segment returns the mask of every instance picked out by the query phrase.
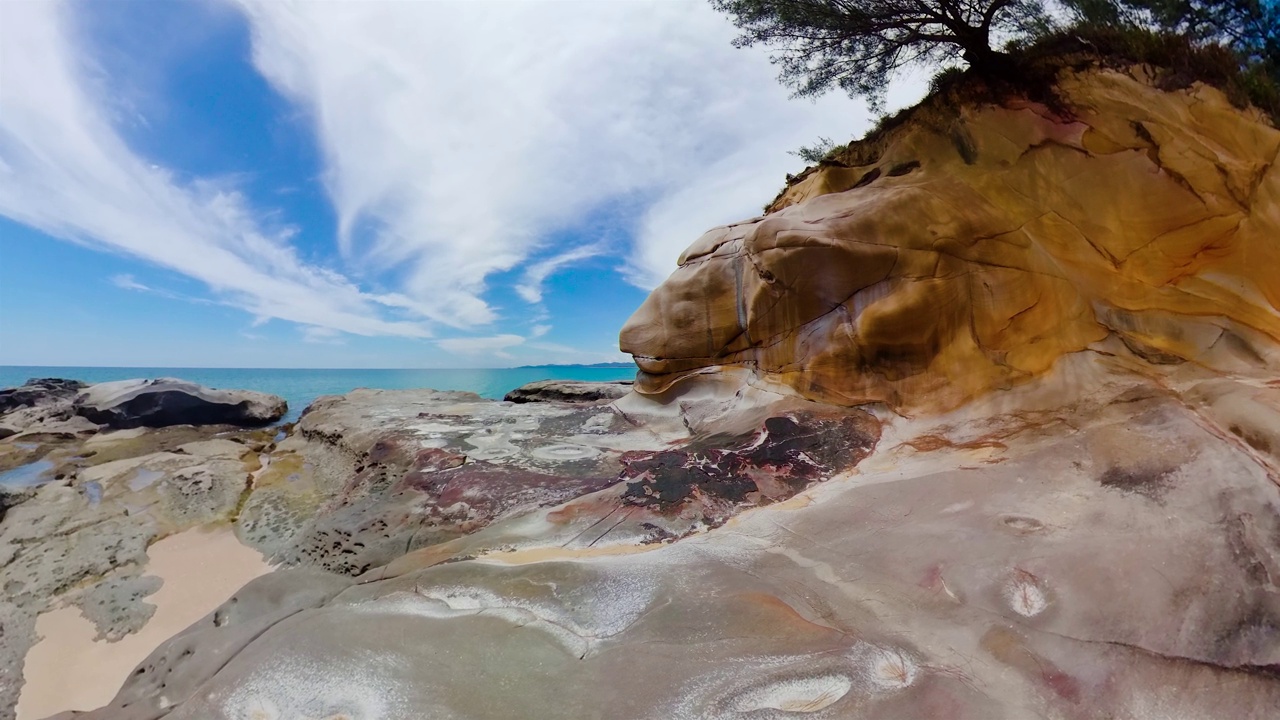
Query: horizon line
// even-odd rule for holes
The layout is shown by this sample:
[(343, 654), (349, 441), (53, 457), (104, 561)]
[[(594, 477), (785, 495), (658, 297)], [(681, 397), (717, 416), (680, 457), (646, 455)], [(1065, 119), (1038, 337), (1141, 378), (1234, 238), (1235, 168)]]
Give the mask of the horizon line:
[[(557, 363), (514, 366), (450, 367), (293, 367), (280, 366), (260, 367), (236, 366), (119, 365), (46, 365), (0, 364), (0, 369), (9, 368), (92, 369), (206, 370), (384, 370), (407, 371), (438, 370), (497, 370), (556, 367), (584, 367), (618, 365), (626, 365), (623, 361), (588, 363)], [(607, 366), (598, 369), (609, 369)], [(623, 366), (614, 369), (625, 369)]]

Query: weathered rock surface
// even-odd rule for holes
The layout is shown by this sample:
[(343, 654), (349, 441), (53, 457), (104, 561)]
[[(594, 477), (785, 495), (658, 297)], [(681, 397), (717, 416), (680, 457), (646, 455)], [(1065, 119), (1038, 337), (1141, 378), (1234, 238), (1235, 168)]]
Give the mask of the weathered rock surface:
[(126, 380), (89, 385), (73, 380), (46, 378), (30, 380), (20, 387), (0, 389), (0, 439), (11, 438), (28, 444), (42, 440), (66, 440), (89, 435), (103, 428), (123, 429), (180, 425), (214, 425), (259, 426), (277, 421), (287, 413), (287, 404), (279, 397), (251, 391), (211, 389), (191, 382), (169, 378)]
[[(289, 565), (315, 566), (338, 574), (359, 575), (414, 550), (456, 539), (504, 519), (518, 517), (586, 495), (628, 517), (626, 525), (599, 527), (597, 541), (610, 531), (635, 537), (675, 538), (705, 524), (720, 524), (743, 508), (786, 499), (834, 469), (853, 466), (875, 444), (879, 424), (863, 412), (846, 410), (804, 411), (811, 403), (776, 410), (776, 417), (746, 414), (737, 423), (692, 437), (683, 423), (635, 425), (617, 407), (545, 401), (526, 404), (495, 403), (466, 392), (358, 390), (341, 397), (321, 398), (308, 409), (288, 439), (281, 441), (255, 482), (236, 521), (240, 537), (277, 561)], [(859, 431), (845, 436), (820, 433), (841, 423)], [(724, 480), (708, 482), (708, 472)]]
[(191, 528), (234, 519), (261, 463), (260, 456), (271, 448), (275, 430), (246, 430), (223, 425), (110, 430), (75, 414), (75, 403), (88, 386), (75, 381), (41, 379), (4, 393), (6, 409), (0, 420), (18, 429), (0, 442), (0, 659), (17, 658), (0, 664), (0, 718), (12, 718), (22, 679), (22, 660), (34, 638), (34, 617), (59, 605), (78, 605), (103, 639), (115, 640), (144, 626), (155, 609), (144, 600), (159, 587), (159, 579), (146, 575), (147, 547), (158, 539)]
[(552, 380), (544, 380), (526, 384), (507, 393), (503, 401), (518, 403), (535, 402), (606, 403), (621, 398), (631, 391), (633, 383), (629, 381), (599, 382)]
[(1165, 93), (1137, 75), (1101, 71), (1062, 79), (1077, 114), (1069, 119), (1033, 105), (965, 109), (939, 129), (920, 117), (888, 138), (874, 166), (823, 166), (792, 184), (767, 218), (719, 230), (699, 241), (623, 332), (643, 371), (635, 392), (608, 404), (492, 403), (465, 393), (359, 391), (317, 401), (284, 439), (258, 456), (234, 521), (239, 535), (290, 567), (255, 581), (216, 612), (156, 650), (106, 708), (74, 716), (93, 720), (342, 717), (364, 720), (543, 718), (942, 718), (1271, 718), (1280, 701), (1280, 383), (1275, 378), (1280, 220), (1279, 134), (1206, 88)]
[(0, 414), (6, 414), (21, 408), (28, 408), (51, 403), (58, 400), (72, 401), (87, 385), (79, 381), (56, 378), (38, 378), (29, 380), (22, 386), (0, 389)]
[[(785, 478), (784, 468), (826, 464), (827, 478), (788, 500), (746, 510), (722, 525), (675, 536), (647, 535), (656, 503), (628, 504), (635, 481), (494, 521), (471, 534), (410, 552), (343, 585), (331, 574), (274, 576), (269, 594), (256, 583), (203, 624), (161, 648), (110, 707), (78, 718), (247, 718), (251, 717), (460, 718), (557, 717), (681, 718), (725, 717), (920, 718), (1268, 717), (1280, 699), (1280, 597), (1274, 581), (1280, 571), (1280, 497), (1275, 466), (1242, 439), (1254, 426), (1222, 427), (1223, 418), (1179, 397), (1234, 398), (1274, 406), (1280, 390), (1261, 382), (1181, 377), (1169, 388), (1126, 372), (1128, 359), (1077, 353), (1043, 379), (945, 416), (911, 419), (885, 415), (878, 444), (821, 449), (841, 432), (791, 434), (773, 450), (760, 450), (787, 421), (764, 421), (758, 434), (716, 445), (700, 464), (660, 463), (645, 470), (649, 485), (669, 467), (698, 467), (710, 477), (732, 466), (740, 477)], [(743, 414), (754, 418), (802, 401), (751, 389), (732, 396), (694, 382), (664, 404), (632, 397), (617, 410), (660, 429), (688, 423), (695, 439)], [(1069, 409), (1060, 405), (1066, 390), (1081, 393)], [(727, 497), (700, 485), (691, 496)], [(854, 432), (869, 421), (847, 414)], [(689, 459), (703, 451), (683, 440)], [(688, 495), (667, 508), (678, 516)], [(787, 411), (797, 428), (814, 426)], [(296, 596), (312, 598), (300, 613)]]
[(75, 398), (75, 413), (95, 423), (119, 429), (139, 427), (163, 427), (182, 424), (199, 425), (225, 424), (243, 426), (265, 425), (280, 419), (287, 413), (287, 403), (279, 397), (251, 391), (210, 389), (190, 382), (169, 378), (149, 380), (129, 380), (96, 384), (83, 391)]
[[(79, 605), (103, 638), (115, 639), (140, 628), (153, 611), (144, 598), (156, 589), (155, 579), (146, 577), (147, 547), (159, 539), (184, 530), (234, 518), (270, 437), (255, 437), (251, 432), (216, 429), (224, 437), (209, 439), (216, 428), (174, 427), (161, 430), (131, 430), (104, 432), (81, 441), (42, 444), (47, 481), (16, 498), (0, 520), (0, 589), (14, 623), (23, 618), (28, 624), (40, 613), (63, 604)], [(22, 666), (19, 662), (10, 676), (0, 674), (0, 717), (7, 717), (17, 699)], [(0, 635), (0, 655), (14, 653), (21, 657), (34, 637), (14, 631)]]
[(858, 146), (839, 159), (798, 177), (773, 205), (769, 215), (709, 231), (680, 257), (678, 270), (650, 296), (621, 332), (621, 347), (637, 358), (639, 392), (654, 393), (687, 375), (726, 366), (748, 367), (763, 380), (782, 383), (815, 400), (846, 405), (878, 400), (905, 411), (944, 409), (1047, 372), (1059, 358), (1114, 335), (1131, 353), (1157, 364), (1190, 362), (1230, 372), (1276, 366), (1280, 299), (1280, 133), (1254, 112), (1237, 109), (1217, 90), (1197, 84), (1186, 91), (1164, 92), (1139, 71), (1065, 74), (1059, 85), (1069, 116), (1029, 102), (998, 107), (968, 105), (953, 113), (926, 106), (881, 142), (879, 150)]
[[(45, 440), (64, 440), (87, 436), (97, 431), (98, 426), (74, 414), (74, 402), (77, 396), (89, 386), (79, 381), (55, 378), (29, 379), (23, 386), (0, 389), (0, 439), (14, 438), (14, 443), (8, 447), (23, 447)], [(0, 455), (0, 471), (10, 469), (11, 465)]]

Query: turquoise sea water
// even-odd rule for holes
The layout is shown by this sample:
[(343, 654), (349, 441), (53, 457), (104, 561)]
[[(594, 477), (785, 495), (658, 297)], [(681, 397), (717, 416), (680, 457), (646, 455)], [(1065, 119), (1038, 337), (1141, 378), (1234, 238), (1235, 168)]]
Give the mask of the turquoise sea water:
[(634, 378), (635, 368), (595, 368), (563, 366), (499, 369), (434, 369), (412, 370), (379, 369), (371, 370), (347, 369), (268, 369), (68, 367), (0, 366), (0, 388), (20, 385), (30, 378), (61, 377), (92, 383), (138, 378), (176, 377), (214, 388), (255, 390), (282, 396), (289, 404), (288, 420), (296, 419), (303, 409), (319, 396), (345, 393), (356, 388), (401, 389), (423, 388), (471, 391), (488, 398), (499, 399), (507, 392), (526, 383), (547, 379), (598, 381), (629, 380)]

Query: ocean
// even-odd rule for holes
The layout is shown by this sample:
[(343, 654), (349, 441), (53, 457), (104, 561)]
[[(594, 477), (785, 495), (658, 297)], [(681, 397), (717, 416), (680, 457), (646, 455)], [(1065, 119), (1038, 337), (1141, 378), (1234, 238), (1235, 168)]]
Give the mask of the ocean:
[(324, 395), (341, 394), (357, 388), (398, 389), (423, 388), (470, 391), (487, 398), (500, 399), (510, 390), (530, 382), (547, 379), (597, 381), (631, 380), (635, 375), (635, 368), (599, 368), (575, 366), (552, 366), (497, 369), (247, 369), (211, 368), (74, 367), (0, 366), (0, 388), (20, 385), (30, 378), (59, 377), (79, 380), (89, 383), (138, 378), (176, 377), (213, 388), (254, 390), (281, 396), (289, 403), (289, 413), (284, 420), (292, 421), (316, 398)]

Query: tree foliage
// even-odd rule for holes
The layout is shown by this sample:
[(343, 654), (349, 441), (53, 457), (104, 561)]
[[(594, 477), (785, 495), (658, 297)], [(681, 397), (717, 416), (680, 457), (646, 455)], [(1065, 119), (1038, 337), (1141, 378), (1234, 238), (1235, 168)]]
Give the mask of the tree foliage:
[(1078, 21), (1098, 25), (1119, 25), (1157, 30), (1184, 36), (1199, 43), (1217, 43), (1236, 51), (1244, 64), (1265, 66), (1275, 77), (1280, 71), (1280, 5), (1262, 0), (1068, 0), (1068, 5), (1074, 12)]
[(1274, 123), (1280, 123), (1280, 5), (1273, 0), (1065, 0), (1078, 30), (1117, 32), (1135, 38), (1178, 39), (1192, 49), (1182, 64), (1198, 64), (1203, 79), (1223, 89), (1234, 102), (1251, 104), (1267, 113)]
[(820, 136), (815, 144), (811, 146), (802, 146), (798, 149), (788, 153), (800, 158), (810, 164), (815, 164), (826, 158), (838, 146), (832, 139)]
[(780, 80), (800, 97), (816, 96), (835, 88), (867, 99), (875, 108), (882, 102), (887, 85), (896, 72), (911, 65), (941, 66), (962, 60), (978, 70), (995, 71), (1003, 59), (992, 43), (1019, 37), (1045, 25), (1043, 7), (1039, 0), (711, 0), (713, 7), (731, 16), (741, 33), (735, 41), (736, 47), (767, 46), (774, 50), (771, 60), (780, 67)]

